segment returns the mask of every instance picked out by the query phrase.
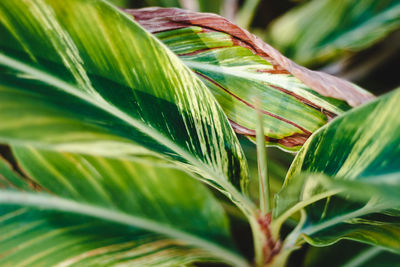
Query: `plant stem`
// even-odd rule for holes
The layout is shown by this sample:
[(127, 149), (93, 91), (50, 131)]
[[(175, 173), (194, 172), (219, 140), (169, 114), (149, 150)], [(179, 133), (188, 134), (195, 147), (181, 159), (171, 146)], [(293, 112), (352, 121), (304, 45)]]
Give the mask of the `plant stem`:
[(260, 208), (263, 215), (267, 214), (272, 210), (270, 198), (270, 189), (268, 172), (267, 163), (267, 157), (266, 153), (264, 132), (263, 123), (263, 115), (260, 109), (261, 104), (258, 98), (256, 100), (257, 122), (256, 136), (257, 148), (258, 169), (259, 177), (259, 192)]
[(273, 261), (266, 266), (275, 267), (283, 267), (285, 266), (288, 259), (290, 255), (295, 249), (294, 247), (293, 249), (289, 249), (282, 251), (274, 257)]
[(265, 239), (264, 234), (260, 227), (260, 226), (256, 217), (252, 217), (254, 218), (249, 218), (249, 222), (251, 227), (253, 237), (255, 262), (255, 266), (264, 266), (265, 259), (264, 258), (264, 253), (263, 246), (264, 248)]

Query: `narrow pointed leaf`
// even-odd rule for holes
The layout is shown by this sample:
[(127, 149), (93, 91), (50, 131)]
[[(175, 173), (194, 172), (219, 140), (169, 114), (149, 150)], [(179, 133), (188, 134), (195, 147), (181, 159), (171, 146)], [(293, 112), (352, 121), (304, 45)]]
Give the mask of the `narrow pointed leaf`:
[(400, 200), (398, 196), (400, 165), (400, 123), (398, 119), (400, 95), (400, 88), (393, 92), (381, 97), (370, 103), (349, 112), (318, 131), (305, 145), (297, 156), (290, 169), (283, 188), (276, 198), (277, 209), (274, 214), (275, 218), (284, 217), (291, 211), (297, 211), (291, 207), (298, 202), (299, 208), (307, 206), (305, 210), (306, 217), (303, 226), (293, 235), (292, 242), (301, 234), (306, 235), (306, 240), (316, 245), (326, 245), (343, 238), (351, 239), (382, 246), (400, 252), (400, 218), (399, 214)]
[[(97, 261), (103, 265), (108, 262), (126, 261), (131, 264), (149, 261), (157, 265), (161, 260), (170, 265), (181, 262), (203, 260), (214, 260), (218, 257), (226, 262), (243, 265), (245, 261), (235, 254), (229, 235), (227, 220), (221, 207), (205, 187), (179, 170), (128, 161), (66, 153), (62, 153), (18, 147), (13, 149), (21, 167), (46, 193), (35, 192), (29, 193), (12, 192), (3, 190), (0, 194), (2, 217), (0, 231), (14, 231), (15, 235), (5, 236), (0, 248), (7, 257), (1, 257), (2, 262), (25, 264), (37, 262), (47, 265), (53, 260), (62, 265), (68, 263), (93, 264)], [(45, 257), (50, 253), (56, 253), (54, 257)], [(34, 243), (42, 244), (32, 249)], [(24, 225), (19, 232), (17, 225)]]
[(240, 145), (223, 112), (204, 84), (171, 52), (164, 45), (138, 25), (133, 19), (116, 8), (100, 0), (89, 1), (79, 0), (66, 1), (48, 0), (21, 1), (6, 0), (0, 2), (0, 122), (0, 141), (15, 144), (28, 144), (53, 149), (116, 157), (128, 157), (138, 152), (138, 147), (142, 146), (140, 153), (151, 153), (179, 163), (184, 168), (202, 175), (211, 184), (237, 199), (242, 198), (237, 191), (245, 188), (247, 181), (247, 168)]
[(381, 40), (395, 30), (400, 28), (400, 4), (398, 0), (383, 0), (379, 1), (371, 0), (314, 0), (306, 3), (298, 8), (294, 9), (283, 16), (273, 23), (269, 30), (267, 38), (284, 54), (298, 63), (308, 65), (314, 65), (328, 62), (347, 53), (359, 51), (368, 47)]
[(212, 92), (224, 110), (236, 132), (255, 139), (257, 119), (255, 108), (255, 99), (259, 99), (264, 117), (264, 129), (267, 144), (275, 145), (287, 150), (297, 151), (305, 141), (313, 132), (333, 118), (347, 110), (352, 106), (356, 106), (372, 98), (370, 94), (347, 82), (320, 72), (315, 72), (299, 66), (283, 56), (276, 50), (245, 30), (217, 15), (193, 12), (177, 9), (151, 8), (134, 10), (127, 10), (140, 24), (154, 34), (179, 56), (181, 60), (197, 74)]

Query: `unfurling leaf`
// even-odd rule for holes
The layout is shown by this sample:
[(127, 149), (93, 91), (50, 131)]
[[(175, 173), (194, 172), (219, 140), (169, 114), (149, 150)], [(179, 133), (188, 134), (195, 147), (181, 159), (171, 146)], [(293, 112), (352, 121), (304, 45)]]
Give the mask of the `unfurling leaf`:
[(356, 106), (373, 98), (371, 94), (348, 82), (326, 74), (309, 70), (298, 65), (283, 56), (276, 50), (255, 36), (218, 15), (192, 12), (178, 9), (151, 8), (134, 10), (125, 10), (130, 14), (145, 28), (154, 34), (179, 56), (182, 61), (196, 73), (212, 92), (230, 120), (232, 126), (236, 132), (254, 139), (257, 120), (254, 105), (254, 99), (260, 99), (264, 118), (264, 128), (266, 143), (270, 145), (275, 145), (287, 150), (297, 151), (312, 133), (331, 119), (341, 114), (352, 106)]

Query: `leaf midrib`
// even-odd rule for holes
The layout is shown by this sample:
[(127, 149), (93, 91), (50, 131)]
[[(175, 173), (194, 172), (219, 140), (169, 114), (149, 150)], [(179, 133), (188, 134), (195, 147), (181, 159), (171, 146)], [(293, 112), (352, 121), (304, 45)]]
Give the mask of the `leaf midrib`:
[(214, 170), (210, 170), (204, 162), (198, 160), (183, 149), (176, 145), (163, 135), (157, 132), (152, 128), (130, 116), (109, 103), (99, 95), (87, 94), (81, 92), (69, 84), (49, 74), (34, 68), (24, 63), (11, 58), (0, 52), (0, 64), (31, 75), (38, 78), (38, 79), (80, 99), (112, 115), (125, 122), (156, 141), (164, 145), (179, 155), (198, 168), (203, 170), (203, 172), (208, 174), (211, 178), (217, 180), (220, 185), (227, 191), (228, 195), (232, 195), (236, 201), (234, 201), (238, 206), (246, 215), (250, 216), (255, 209), (254, 205), (231, 185), (228, 181), (228, 178)]

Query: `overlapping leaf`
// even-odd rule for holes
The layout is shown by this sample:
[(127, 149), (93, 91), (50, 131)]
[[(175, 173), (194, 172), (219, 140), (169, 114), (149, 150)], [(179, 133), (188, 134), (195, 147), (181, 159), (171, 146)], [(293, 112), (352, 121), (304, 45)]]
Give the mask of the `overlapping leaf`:
[[(306, 217), (303, 225), (294, 233), (291, 242), (295, 241), (300, 234), (304, 234), (308, 241), (316, 245), (326, 245), (343, 238), (347, 238), (385, 247), (400, 252), (400, 220), (399, 213), (400, 203), (397, 190), (400, 184), (400, 123), (398, 119), (400, 94), (400, 89), (393, 92), (378, 99), (364, 106), (351, 111), (320, 130), (308, 141), (296, 158), (291, 167), (283, 189), (276, 199), (277, 207), (275, 211), (275, 217), (280, 219), (306, 205)], [(332, 196), (340, 192), (341, 196)], [(300, 176), (301, 171), (306, 172)], [(295, 203), (297, 208), (292, 208)]]
[(191, 12), (177, 9), (147, 8), (135, 10), (127, 10), (139, 23), (152, 32), (179, 56), (181, 60), (197, 74), (213, 93), (227, 115), (236, 132), (254, 138), (256, 126), (255, 99), (260, 99), (264, 119), (266, 142), (288, 150), (298, 150), (305, 141), (312, 133), (331, 119), (349, 109), (372, 98), (370, 94), (349, 83), (325, 74), (311, 71), (298, 66), (283, 56), (277, 51), (253, 35), (221, 17), (216, 15)]
[(180, 163), (180, 165), (200, 174), (211, 184), (238, 200), (241, 196), (237, 191), (245, 187), (247, 179), (247, 167), (239, 144), (224, 114), (207, 88), (173, 53), (121, 11), (100, 0), (89, 1), (77, 0), (66, 1), (46, 0), (22, 1), (6, 0), (0, 2), (0, 141), (15, 144), (27, 144), (54, 149), (115, 157), (128, 157), (134, 154), (152, 152), (157, 155)]
[(382, 0), (378, 1), (372, 0), (313, 0), (294, 10), (289, 12), (275, 22), (272, 26), (267, 37), (281, 52), (298, 63), (307, 65), (324, 63), (332, 59), (337, 56), (341, 56), (350, 51), (358, 51), (368, 47), (380, 40), (395, 30), (400, 28), (400, 4), (398, 0)]
[[(221, 259), (232, 264), (245, 265), (245, 261), (235, 254), (229, 235), (227, 220), (221, 207), (205, 187), (179, 170), (142, 163), (66, 153), (60, 153), (19, 147), (13, 150), (21, 167), (45, 193), (1, 190), (0, 195), (0, 209), (1, 255), (0, 264), (17, 266), (50, 265), (68, 266), (76, 264), (85, 265), (110, 265), (119, 263), (155, 266), (164, 264), (169, 266), (197, 261)], [(2, 162), (1, 175), (14, 185), (18, 174), (13, 174), (10, 168)]]

